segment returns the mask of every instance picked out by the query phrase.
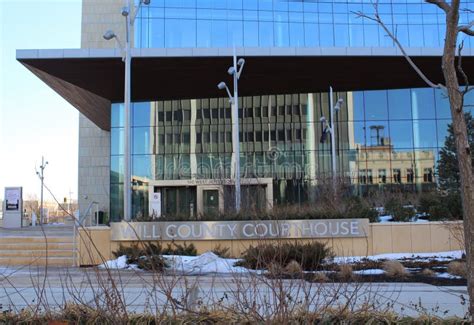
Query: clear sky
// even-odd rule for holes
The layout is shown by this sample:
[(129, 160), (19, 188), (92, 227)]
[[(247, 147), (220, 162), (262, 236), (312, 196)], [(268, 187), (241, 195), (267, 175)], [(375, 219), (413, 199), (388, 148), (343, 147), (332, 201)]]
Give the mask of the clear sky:
[[(40, 166), (42, 154), (49, 163), (45, 170), (45, 183), (61, 201), (63, 197), (68, 197), (71, 189), (73, 199), (77, 197), (78, 123), (78, 112), (60, 96), (41, 81), (15, 59), (15, 49), (80, 48), (81, 0), (0, 0), (0, 198), (4, 199), (4, 186), (23, 186), (25, 199), (32, 195), (39, 197), (40, 183), (34, 168)], [(51, 197), (45, 193), (45, 199), (49, 200)]]

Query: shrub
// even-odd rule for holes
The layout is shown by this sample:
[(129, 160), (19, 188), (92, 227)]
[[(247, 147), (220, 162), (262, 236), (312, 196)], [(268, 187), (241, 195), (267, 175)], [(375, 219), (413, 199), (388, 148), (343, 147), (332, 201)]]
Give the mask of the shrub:
[(345, 200), (345, 214), (347, 218), (367, 218), (371, 222), (376, 222), (378, 219), (378, 213), (376, 210), (369, 206), (369, 204), (359, 196), (351, 196)]
[(222, 258), (229, 258), (230, 256), (230, 248), (228, 247), (221, 247), (221, 246), (219, 243), (217, 246), (216, 245), (212, 251), (213, 253)]
[(318, 272), (313, 275), (312, 280), (313, 282), (324, 283), (329, 281), (329, 279), (326, 274), (321, 272)]
[(354, 276), (353, 269), (351, 265), (349, 264), (342, 264), (339, 266), (338, 277), (341, 279), (347, 281), (352, 280)]
[(465, 262), (453, 261), (449, 263), (447, 267), (447, 272), (452, 275), (457, 276), (459, 276), (465, 278), (467, 277), (467, 267)]
[(118, 250), (113, 252), (113, 255), (117, 258), (124, 255), (127, 256), (127, 264), (135, 264), (142, 269), (158, 271), (162, 271), (166, 264), (164, 260), (161, 256), (162, 249), (160, 244), (156, 244), (147, 242), (144, 242), (140, 244), (134, 244), (130, 246), (123, 246), (121, 243)]
[(423, 193), (420, 195), (417, 210), (421, 213), (430, 213), (430, 209), (431, 207), (439, 205), (440, 201), (440, 197), (438, 194), (431, 192), (427, 192), (429, 193)]
[(388, 214), (392, 215), (393, 221), (406, 222), (408, 221), (414, 216), (415, 212), (413, 208), (414, 207), (404, 206), (403, 206), (400, 200), (396, 198), (391, 198), (386, 202), (385, 206), (385, 210)]
[(450, 213), (449, 218), (451, 219), (462, 220), (463, 218), (463, 213), (461, 197), (459, 193), (453, 192), (454, 193), (450, 193), (441, 201), (443, 202), (447, 205), (447, 209), (448, 209)]
[(405, 277), (409, 274), (408, 273), (406, 269), (402, 264), (402, 263), (396, 260), (389, 260), (384, 262), (383, 263), (383, 269), (388, 276), (393, 277)]
[(295, 276), (301, 274), (302, 274), (303, 270), (301, 266), (297, 261), (293, 260), (285, 266), (285, 273), (289, 275)]
[(430, 269), (426, 268), (422, 270), (420, 274), (427, 277), (433, 277), (435, 276), (435, 272)]
[(238, 262), (239, 265), (254, 269), (268, 268), (269, 264), (276, 263), (284, 268), (293, 260), (299, 263), (303, 270), (317, 270), (321, 265), (324, 259), (333, 257), (334, 256), (330, 248), (326, 247), (325, 243), (313, 242), (302, 244), (297, 242), (272, 245), (273, 244), (260, 244), (256, 246), (250, 246), (243, 254), (242, 261)]
[(197, 250), (192, 242), (189, 246), (185, 241), (182, 246), (181, 244), (177, 244), (173, 241), (170, 243), (168, 243), (166, 248), (162, 250), (162, 254), (165, 255), (177, 255), (192, 256), (196, 256), (197, 254)]
[(425, 193), (421, 195), (419, 199), (418, 210), (420, 212), (429, 214), (429, 219), (433, 221), (440, 220), (454, 220), (462, 219), (462, 207), (460, 195), (457, 193), (450, 193), (444, 196), (439, 193), (431, 192), (433, 193)]
[(272, 276), (280, 276), (284, 273), (283, 270), (282, 266), (279, 264), (274, 262), (269, 264), (267, 269), (268, 273)]

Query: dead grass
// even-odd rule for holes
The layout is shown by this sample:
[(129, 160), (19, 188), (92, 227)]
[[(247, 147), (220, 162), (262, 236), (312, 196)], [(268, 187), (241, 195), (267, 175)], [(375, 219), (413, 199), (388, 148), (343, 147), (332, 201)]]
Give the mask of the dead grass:
[(434, 277), (436, 273), (430, 269), (426, 268), (425, 269), (424, 268), (420, 274), (427, 277)]
[(394, 277), (398, 277), (402, 278), (408, 276), (408, 272), (404, 266), (403, 267), (402, 263), (396, 260), (389, 260), (382, 263), (383, 270), (384, 270), (387, 276)]
[(329, 281), (329, 279), (326, 274), (321, 272), (318, 272), (313, 275), (312, 280), (314, 282), (321, 283), (325, 283)]
[(349, 264), (341, 264), (339, 267), (338, 276), (340, 279), (348, 281), (354, 279), (354, 275), (352, 266)]
[(453, 261), (449, 263), (447, 267), (447, 272), (452, 275), (461, 277), (466, 278), (467, 274), (467, 267), (465, 262)]
[(301, 266), (297, 261), (293, 260), (285, 266), (285, 273), (289, 275), (294, 276), (302, 274), (303, 270)]
[(277, 277), (281, 276), (284, 272), (284, 270), (282, 266), (278, 263), (271, 263), (268, 267), (267, 272), (268, 270), (268, 274), (272, 276)]

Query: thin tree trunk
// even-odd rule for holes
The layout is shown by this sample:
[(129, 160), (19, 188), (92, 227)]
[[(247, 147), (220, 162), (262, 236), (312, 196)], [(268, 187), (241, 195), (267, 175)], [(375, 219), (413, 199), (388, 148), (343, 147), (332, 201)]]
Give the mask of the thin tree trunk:
[(463, 109), (463, 95), (460, 91), (459, 83), (456, 68), (456, 45), (458, 33), (459, 13), (459, 1), (452, 1), (450, 10), (446, 14), (446, 36), (442, 64), (442, 68), (449, 98), (458, 160), (461, 186), (461, 194), (463, 210), (463, 219), (467, 268), (467, 277), (471, 316), (474, 315), (474, 272), (472, 272), (474, 264), (473, 234), (474, 224), (474, 182), (470, 150), (466, 125)]

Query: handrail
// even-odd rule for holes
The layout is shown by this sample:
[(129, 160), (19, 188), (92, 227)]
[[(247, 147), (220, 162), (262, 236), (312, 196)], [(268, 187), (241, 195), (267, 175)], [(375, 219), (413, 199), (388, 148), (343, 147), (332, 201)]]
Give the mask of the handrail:
[[(91, 215), (90, 215), (90, 211), (93, 205), (96, 204), (96, 225), (98, 225), (98, 215), (99, 203), (95, 201), (92, 201), (89, 205), (86, 211), (82, 216), (80, 214), (79, 219), (79, 224), (84, 224), (84, 221), (88, 216), (93, 216)], [(92, 227), (92, 219), (90, 219), (90, 224)]]

